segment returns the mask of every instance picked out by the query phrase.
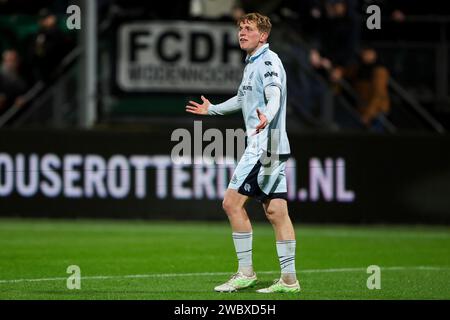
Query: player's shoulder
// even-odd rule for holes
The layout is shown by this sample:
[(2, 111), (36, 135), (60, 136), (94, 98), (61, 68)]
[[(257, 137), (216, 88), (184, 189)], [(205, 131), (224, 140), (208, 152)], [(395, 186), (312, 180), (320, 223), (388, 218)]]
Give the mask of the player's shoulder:
[(263, 64), (268, 67), (273, 66), (282, 65), (282, 63), (277, 53), (269, 49), (268, 49), (263, 56), (262, 63)]

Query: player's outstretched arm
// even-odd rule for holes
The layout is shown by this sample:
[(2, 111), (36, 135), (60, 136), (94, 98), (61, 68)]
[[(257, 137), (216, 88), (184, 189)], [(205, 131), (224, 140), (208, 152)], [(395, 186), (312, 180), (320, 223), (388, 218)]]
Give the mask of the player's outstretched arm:
[(207, 99), (202, 95), (201, 98), (203, 102), (202, 104), (192, 101), (189, 101), (189, 104), (187, 105), (185, 110), (190, 113), (201, 115), (207, 115), (208, 113), (208, 109), (211, 104), (209, 100)]
[(201, 98), (204, 103), (200, 104), (193, 101), (189, 101), (190, 105), (186, 105), (186, 111), (194, 114), (205, 115), (224, 115), (232, 113), (237, 111), (241, 109), (238, 97), (235, 96), (222, 103), (215, 105), (210, 103), (210, 101), (203, 96)]

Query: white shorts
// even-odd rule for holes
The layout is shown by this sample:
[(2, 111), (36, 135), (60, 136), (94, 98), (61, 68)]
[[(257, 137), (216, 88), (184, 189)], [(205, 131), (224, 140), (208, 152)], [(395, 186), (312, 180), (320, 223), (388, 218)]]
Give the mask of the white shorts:
[(287, 200), (287, 188), (285, 172), (286, 161), (290, 155), (268, 155), (266, 151), (261, 150), (257, 153), (253, 148), (247, 147), (235, 170), (230, 182), (228, 188), (236, 190), (242, 194), (256, 199), (263, 202), (269, 199), (279, 198)]

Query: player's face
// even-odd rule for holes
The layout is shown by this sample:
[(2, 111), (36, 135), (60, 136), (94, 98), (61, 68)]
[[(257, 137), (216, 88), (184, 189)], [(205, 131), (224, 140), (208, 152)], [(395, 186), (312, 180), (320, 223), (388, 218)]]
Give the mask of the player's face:
[(239, 31), (238, 35), (239, 37), (239, 42), (241, 49), (246, 51), (250, 55), (254, 53), (257, 49), (265, 43), (266, 38), (265, 33), (261, 33), (258, 29), (255, 22), (246, 20), (241, 22), (239, 26)]

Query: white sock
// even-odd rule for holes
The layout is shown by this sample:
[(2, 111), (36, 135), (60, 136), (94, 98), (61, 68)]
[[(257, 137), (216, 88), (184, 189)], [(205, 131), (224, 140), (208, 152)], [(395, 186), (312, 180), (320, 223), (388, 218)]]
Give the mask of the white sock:
[(296, 279), (295, 259), (295, 255), (296, 241), (294, 240), (284, 240), (280, 241), (276, 241), (276, 246), (280, 264), (282, 278)]
[(253, 274), (252, 257), (252, 232), (233, 232), (232, 235), (238, 260), (239, 266), (238, 272), (239, 271), (249, 276)]

